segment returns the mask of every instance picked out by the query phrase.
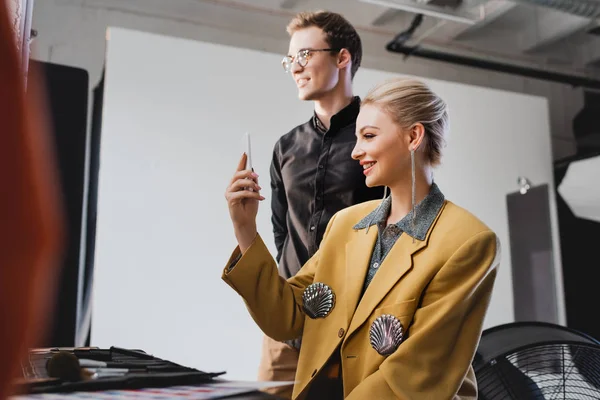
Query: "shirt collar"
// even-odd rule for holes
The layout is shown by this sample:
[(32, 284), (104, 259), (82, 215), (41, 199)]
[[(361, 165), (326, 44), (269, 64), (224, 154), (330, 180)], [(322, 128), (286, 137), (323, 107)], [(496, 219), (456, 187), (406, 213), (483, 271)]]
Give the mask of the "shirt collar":
[[(402, 231), (414, 238), (423, 241), (444, 203), (445, 197), (437, 185), (433, 183), (429, 193), (415, 208), (416, 215), (414, 228), (412, 222), (412, 210), (402, 219), (398, 222), (394, 224)], [(391, 196), (387, 196), (378, 207), (355, 225), (353, 229), (357, 230), (369, 227), (385, 221), (389, 215), (391, 204)]]
[(321, 133), (335, 132), (341, 128), (356, 122), (356, 119), (360, 110), (360, 96), (354, 96), (351, 102), (347, 106), (331, 117), (330, 126), (330, 130), (327, 130), (314, 111), (312, 121), (313, 125), (318, 132)]

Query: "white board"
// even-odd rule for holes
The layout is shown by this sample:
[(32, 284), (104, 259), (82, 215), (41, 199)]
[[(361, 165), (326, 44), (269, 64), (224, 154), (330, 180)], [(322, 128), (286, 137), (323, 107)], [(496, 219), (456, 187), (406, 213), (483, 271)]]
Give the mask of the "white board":
[[(208, 371), (226, 370), (228, 379), (255, 380), (260, 354), (262, 334), (253, 323), (238, 295), (220, 280), (221, 272), (235, 244), (223, 193), (242, 153), (244, 131), (252, 132), (253, 164), (267, 200), (261, 206), (258, 218), (259, 231), (274, 254), (270, 212), (269, 168), (273, 145), (280, 136), (312, 116), (312, 104), (298, 100), (293, 80), (281, 69), (281, 55), (112, 28), (107, 53), (99, 184), (92, 334), (92, 345), (140, 348), (176, 362)], [(472, 211), (497, 232), (503, 245), (503, 257), (485, 327), (513, 321), (513, 300), (505, 194), (518, 190), (517, 176), (525, 176), (534, 184), (553, 184), (547, 102), (543, 98), (429, 79), (425, 81), (449, 104), (451, 132), (443, 161), (435, 178), (447, 198)], [(394, 74), (361, 68), (355, 79), (355, 93), (363, 97), (369, 88)], [(554, 247), (558, 247), (554, 196), (551, 200)], [(555, 251), (555, 268), (560, 272), (560, 261)]]

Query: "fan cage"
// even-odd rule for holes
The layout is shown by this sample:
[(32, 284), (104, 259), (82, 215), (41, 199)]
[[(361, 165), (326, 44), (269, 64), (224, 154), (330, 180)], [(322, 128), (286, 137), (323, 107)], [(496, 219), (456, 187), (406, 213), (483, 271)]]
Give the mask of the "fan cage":
[(581, 343), (590, 343), (594, 345), (600, 345), (600, 342), (589, 335), (567, 327), (550, 323), (529, 321), (525, 322), (521, 321), (501, 325), (489, 328), (483, 331), (477, 351), (473, 361), (473, 366), (476, 371), (481, 367), (485, 365), (492, 359), (515, 349), (521, 346), (527, 346), (543, 342), (558, 341), (562, 342), (575, 341)]
[(482, 332), (482, 336), (489, 336), (501, 333), (511, 334), (516, 331), (520, 331), (524, 329), (529, 329), (533, 328), (537, 330), (554, 331), (572, 334), (591, 342), (600, 344), (600, 342), (590, 335), (584, 332), (564, 326), (542, 321), (518, 321), (494, 326), (486, 329)]
[(556, 400), (560, 399), (587, 400), (600, 400), (600, 346), (593, 344), (574, 341), (547, 341), (522, 346), (505, 353), (492, 359), (485, 365), (476, 371), (480, 400)]

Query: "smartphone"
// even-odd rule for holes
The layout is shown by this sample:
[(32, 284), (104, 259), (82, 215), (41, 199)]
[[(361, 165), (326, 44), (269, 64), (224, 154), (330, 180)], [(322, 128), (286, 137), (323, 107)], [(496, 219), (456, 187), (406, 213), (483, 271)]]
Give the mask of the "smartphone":
[(245, 169), (248, 170), (253, 170), (252, 162), (251, 147), (251, 140), (250, 133), (246, 132), (245, 135), (245, 152), (247, 156), (247, 159)]
[[(246, 164), (245, 169), (253, 171), (252, 161), (251, 148), (251, 140), (250, 133), (246, 131), (245, 136), (245, 152), (247, 156)], [(251, 188), (247, 188), (247, 190), (252, 191), (254, 190)]]

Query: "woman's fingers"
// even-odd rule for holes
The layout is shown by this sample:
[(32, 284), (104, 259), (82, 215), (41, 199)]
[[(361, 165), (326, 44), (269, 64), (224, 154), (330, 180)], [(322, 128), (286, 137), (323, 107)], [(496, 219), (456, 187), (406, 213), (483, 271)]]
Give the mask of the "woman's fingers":
[(244, 152), (241, 157), (237, 167), (236, 172), (237, 172), (245, 170), (246, 163), (247, 159), (247, 156), (245, 152)]
[(247, 190), (244, 190), (240, 191), (229, 191), (226, 196), (228, 201), (231, 203), (234, 203), (241, 200), (246, 199), (264, 200), (265, 198), (257, 192)]
[(246, 165), (247, 157), (246, 153), (243, 153), (238, 163), (236, 170), (232, 179), (230, 182), (230, 184), (238, 177), (244, 175), (252, 175), (252, 174), (258, 177), (258, 175), (254, 174), (254, 172), (246, 169)]
[[(249, 178), (242, 178), (234, 181), (227, 189), (225, 195), (228, 200), (233, 198), (237, 199), (241, 198), (264, 199), (259, 192), (262, 188), (253, 180)], [(243, 193), (239, 196), (233, 196), (238, 193)]]
[(246, 190), (249, 188), (253, 189), (254, 191), (258, 191), (262, 189), (256, 182), (250, 179), (238, 179), (240, 180), (237, 180), (229, 187), (229, 191), (235, 191)]
[(264, 200), (265, 198), (258, 193), (262, 189), (258, 184), (258, 175), (252, 171), (245, 169), (247, 156), (244, 152), (238, 164), (237, 169), (232, 178), (230, 184), (226, 190), (225, 196), (229, 202), (246, 198), (249, 199)]
[(235, 181), (242, 179), (247, 179), (251, 180), (256, 183), (258, 180), (258, 174), (248, 170), (244, 170), (240, 171), (237, 171), (233, 176), (230, 182), (230, 186), (234, 184)]

